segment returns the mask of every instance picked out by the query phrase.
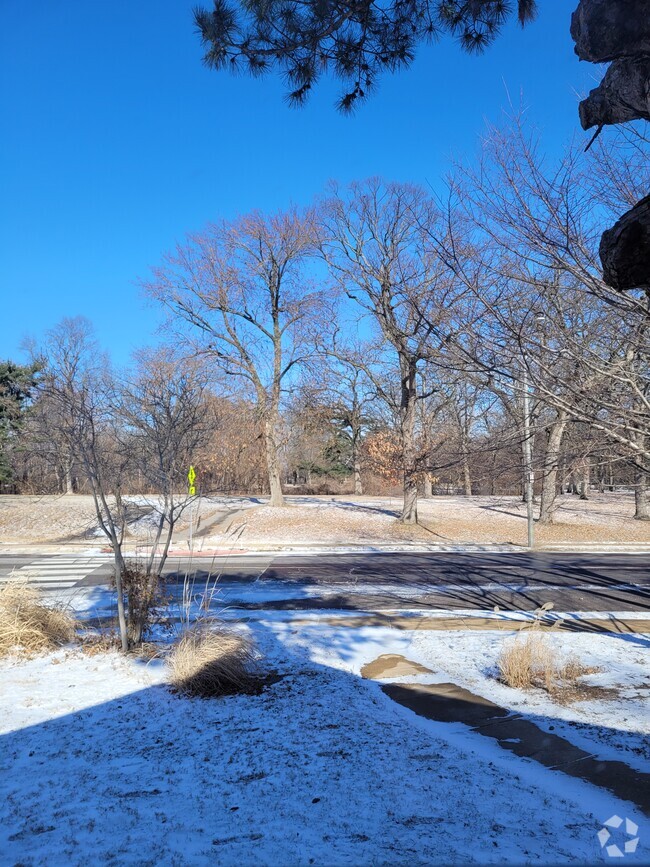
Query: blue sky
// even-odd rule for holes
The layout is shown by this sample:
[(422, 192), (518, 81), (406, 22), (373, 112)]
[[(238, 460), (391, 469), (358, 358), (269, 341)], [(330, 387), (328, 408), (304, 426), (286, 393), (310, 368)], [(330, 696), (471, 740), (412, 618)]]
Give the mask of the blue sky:
[(334, 81), (318, 88), (305, 109), (291, 109), (285, 104), (283, 83), (276, 77), (253, 80), (205, 70), (191, 16), (192, 0), (113, 0), (108, 4), (79, 0), (2, 0), (0, 11), (0, 279), (0, 357), (19, 357), (20, 340), (27, 334), (37, 336), (64, 316), (83, 314), (94, 322), (100, 340), (122, 364), (134, 348), (155, 342), (159, 314), (143, 297), (136, 283), (175, 241), (208, 221), (256, 208), (277, 210), (291, 202), (308, 203), (330, 177), (344, 182), (373, 175), (436, 185), (453, 157), (472, 157), (486, 119), (497, 121), (510, 96), (517, 103), (522, 95), (533, 120), (542, 129), (546, 150), (554, 153), (579, 131), (577, 97), (595, 85), (596, 69), (576, 60), (568, 30), (573, 1), (541, 0), (538, 20), (523, 30), (513, 23), (483, 56), (465, 56), (450, 37), (422, 49), (410, 70), (383, 80), (377, 93), (352, 117), (342, 117), (333, 106), (340, 87)]

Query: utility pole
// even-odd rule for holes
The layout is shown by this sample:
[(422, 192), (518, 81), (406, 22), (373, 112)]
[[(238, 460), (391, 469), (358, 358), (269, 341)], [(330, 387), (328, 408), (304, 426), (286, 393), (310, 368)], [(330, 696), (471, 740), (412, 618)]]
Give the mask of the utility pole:
[(534, 474), (532, 462), (530, 399), (528, 372), (525, 360), (522, 360), (523, 415), (524, 419), (523, 455), (524, 461), (525, 494), (527, 513), (528, 547), (532, 549), (534, 545), (534, 519), (533, 506)]

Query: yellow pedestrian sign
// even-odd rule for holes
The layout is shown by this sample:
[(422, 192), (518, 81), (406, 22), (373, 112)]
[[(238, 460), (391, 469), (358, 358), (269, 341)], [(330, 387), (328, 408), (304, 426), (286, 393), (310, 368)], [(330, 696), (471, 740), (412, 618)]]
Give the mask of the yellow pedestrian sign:
[(196, 495), (196, 486), (195, 488), (196, 473), (195, 469), (193, 465), (191, 465), (187, 476), (189, 485), (189, 495), (191, 496)]

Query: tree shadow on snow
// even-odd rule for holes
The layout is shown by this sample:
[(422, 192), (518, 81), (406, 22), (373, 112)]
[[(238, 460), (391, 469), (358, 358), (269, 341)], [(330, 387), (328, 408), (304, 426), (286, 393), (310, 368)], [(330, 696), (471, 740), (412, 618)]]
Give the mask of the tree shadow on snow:
[[(438, 722), (428, 734), (413, 728), (413, 716), (382, 692), (381, 685), (313, 660), (320, 646), (345, 662), (381, 654), (384, 637), (345, 628), (318, 637), (316, 622), (308, 645), (291, 644), (291, 624), (256, 623), (261, 646), (283, 677), (258, 695), (196, 700), (172, 693), (165, 684), (152, 685), (3, 735), (0, 740), (3, 773), (0, 842), (6, 863), (213, 863), (315, 863), (438, 862), (496, 859), (503, 824), (469, 836), (462, 830), (494, 811), (507, 811), (511, 793), (497, 781), (526, 769), (511, 762), (538, 760), (531, 752), (521, 759), (509, 758), (510, 764), (501, 769), (499, 741), (475, 731), (472, 736), (491, 745), (490, 764), (481, 752), (471, 760), (471, 774), (459, 781), (456, 753), (446, 745), (450, 722)], [(594, 818), (594, 834), (609, 808), (610, 795), (572, 789), (569, 805)], [(503, 859), (524, 860), (535, 845), (535, 828), (521, 828), (518, 849), (508, 837)], [(92, 683), (72, 682), (66, 686), (72, 702), (78, 690), (91, 700)], [(577, 861), (596, 859), (599, 849), (594, 835), (593, 850), (580, 850)], [(486, 801), (483, 774), (500, 790)], [(537, 857), (554, 859), (547, 842), (540, 840)], [(617, 739), (619, 732), (598, 726), (599, 737)], [(555, 787), (549, 776), (541, 778), (540, 805), (548, 798), (543, 781)], [(545, 728), (562, 722), (545, 716)], [(570, 848), (558, 853), (561, 861), (572, 855)], [(454, 827), (460, 834), (454, 850)], [(471, 718), (473, 698), (465, 711)]]

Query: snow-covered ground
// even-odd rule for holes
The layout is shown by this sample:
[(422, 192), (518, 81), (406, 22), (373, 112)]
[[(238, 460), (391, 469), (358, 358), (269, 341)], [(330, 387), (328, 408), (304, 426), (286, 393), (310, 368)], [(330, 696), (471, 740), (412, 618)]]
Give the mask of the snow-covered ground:
[[(70, 649), (28, 661), (0, 663), (0, 863), (32, 865), (131, 864), (255, 864), (596, 863), (607, 861), (596, 836), (603, 822), (616, 812), (639, 823), (640, 848), (625, 863), (648, 863), (650, 851), (650, 823), (634, 807), (597, 788), (508, 753), (463, 726), (428, 722), (392, 702), (375, 683), (360, 679), (361, 666), (382, 654), (397, 653), (426, 664), (435, 673), (414, 678), (452, 680), (507, 706), (533, 711), (536, 719), (600, 755), (643, 763), (629, 745), (649, 729), (639, 685), (648, 680), (648, 638), (560, 634), (552, 637), (562, 652), (574, 652), (598, 663), (628, 692), (621, 701), (587, 708), (558, 706), (542, 695), (524, 697), (496, 684), (488, 675), (507, 633), (409, 632), (375, 627), (355, 628), (327, 625), (322, 617), (300, 618), (282, 614), (248, 622), (270, 666), (284, 676), (260, 695), (197, 701), (169, 693), (163, 662), (142, 662), (110, 653), (88, 657)], [(588, 718), (587, 730), (576, 730), (570, 723)], [(596, 727), (612, 735), (597, 737)]]
[(385, 653), (396, 653), (430, 668), (433, 673), (391, 680), (423, 683), (452, 682), (515, 712), (523, 713), (542, 728), (553, 726), (555, 733), (604, 760), (622, 760), (641, 771), (650, 772), (650, 637), (642, 634), (606, 634), (555, 632), (544, 631), (544, 638), (561, 662), (572, 657), (601, 671), (584, 677), (582, 683), (614, 690), (614, 696), (564, 704), (555, 701), (543, 690), (522, 691), (508, 687), (497, 680), (497, 660), (503, 648), (521, 638), (521, 634), (508, 629), (505, 619), (495, 631), (447, 630), (439, 631), (422, 629), (401, 631), (371, 627), (359, 629), (354, 658), (348, 658), (349, 626), (324, 630), (316, 620), (310, 628), (304, 627), (299, 640), (305, 642), (314, 658), (357, 674), (365, 664)]
[[(419, 502), (420, 525), (408, 528), (398, 523), (401, 500), (389, 497), (322, 497), (288, 496), (286, 508), (269, 508), (266, 497), (214, 497), (199, 497), (179, 519), (174, 543), (186, 550), (191, 517), (194, 550), (213, 548), (258, 548), (312, 544), (373, 546), (481, 544), (525, 545), (527, 538), (525, 508), (518, 497), (476, 497), (440, 496)], [(103, 541), (90, 496), (6, 496), (0, 496), (0, 541), (11, 544), (64, 544), (86, 540), (99, 544)], [(650, 524), (634, 520), (634, 495), (622, 492), (600, 494), (593, 492), (587, 502), (569, 494), (559, 497), (555, 526), (536, 528), (539, 545), (599, 543), (630, 544), (650, 544)], [(155, 496), (125, 496), (132, 510), (127, 544), (147, 545), (153, 539), (159, 504)]]
[[(314, 542), (336, 545), (351, 543), (366, 544), (413, 542), (426, 544), (475, 543), (481, 544), (498, 543), (525, 545), (527, 536), (525, 506), (519, 497), (505, 496), (437, 496), (430, 499), (420, 499), (418, 504), (419, 526), (406, 527), (397, 523), (401, 508), (401, 499), (392, 497), (319, 497), (287, 497), (287, 507), (279, 509), (264, 505), (248, 510), (228, 524), (227, 534), (237, 530), (241, 546), (260, 546), (266, 544), (291, 544)], [(570, 495), (559, 496), (555, 525), (537, 528), (538, 544), (576, 543), (621, 543), (650, 542), (650, 526), (633, 519), (634, 499), (632, 494), (620, 493), (592, 493), (586, 502)], [(205, 539), (206, 544), (223, 544), (225, 527), (220, 527), (216, 533)]]

